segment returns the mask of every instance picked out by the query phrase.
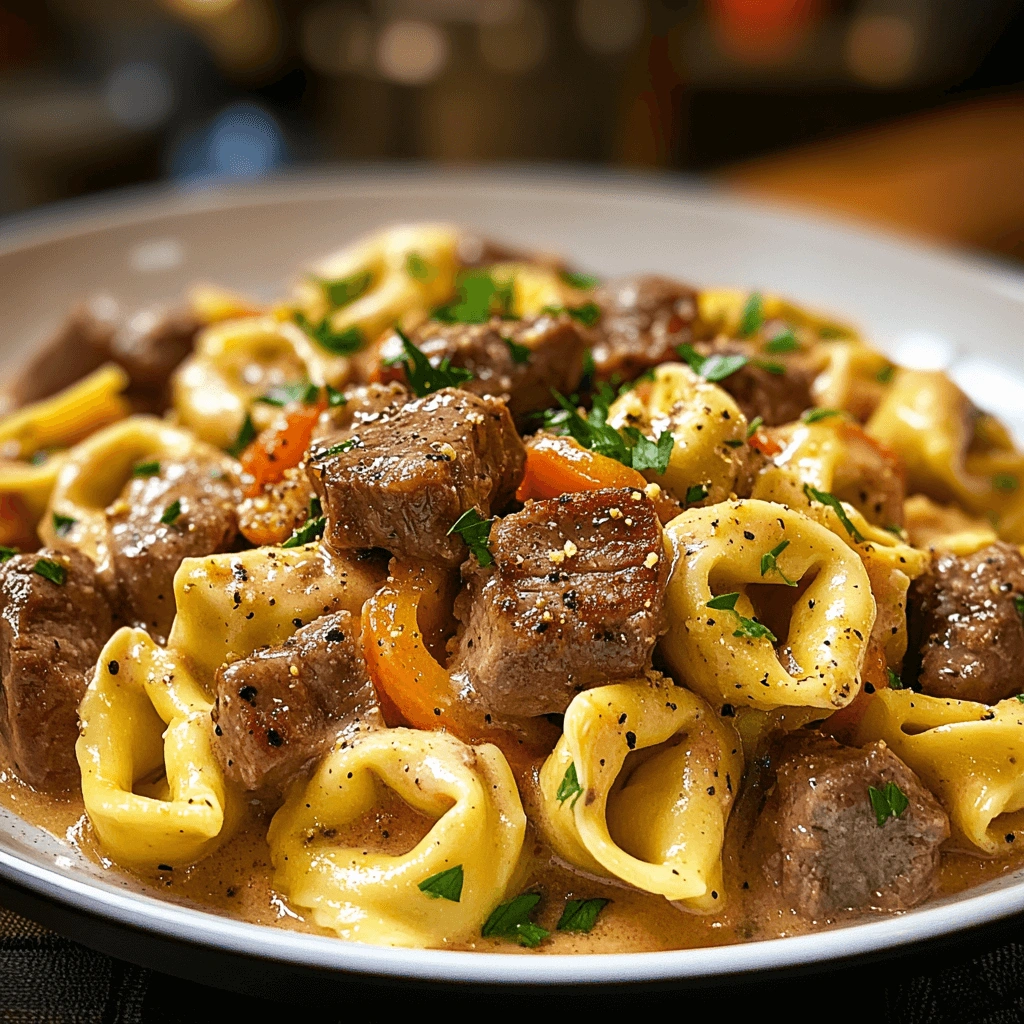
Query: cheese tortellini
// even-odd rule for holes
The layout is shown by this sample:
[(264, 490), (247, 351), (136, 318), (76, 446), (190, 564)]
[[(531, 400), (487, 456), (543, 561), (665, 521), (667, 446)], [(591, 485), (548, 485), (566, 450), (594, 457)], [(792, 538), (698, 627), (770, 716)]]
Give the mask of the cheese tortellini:
[[(314, 922), (349, 940), (395, 946), (436, 947), (464, 940), (475, 934), (503, 897), (517, 865), (524, 840), (526, 821), (514, 779), (502, 753), (492, 745), (470, 747), (450, 735), (399, 728), (372, 733), (332, 750), (309, 781), (297, 786), (273, 820), (268, 836), (277, 886), (295, 906), (311, 909)], [(426, 834), (407, 853), (394, 855), (374, 851), (355, 835), (346, 840), (346, 830), (378, 805), (381, 786), (387, 786), (415, 810), (435, 821)], [(424, 883), (445, 872), (452, 872), (445, 896), (433, 894)]]
[(653, 672), (648, 678), (598, 687), (577, 695), (565, 713), (563, 735), (540, 771), (541, 826), (556, 852), (572, 866), (600, 877), (612, 877), (700, 912), (709, 912), (724, 904), (721, 856), (726, 824), (744, 767), (736, 733), (697, 696)]
[(94, 678), (79, 708), (81, 727), (76, 752), (82, 775), (82, 793), (88, 816), (105, 852), (119, 863), (144, 867), (190, 864), (204, 857), (228, 837), (240, 818), (240, 798), (228, 785), (211, 748), (210, 715), (212, 705), (206, 693), (176, 655), (156, 645), (143, 630), (121, 628), (102, 649)]
[(926, 696), (909, 690), (882, 690), (874, 695), (853, 739), (857, 746), (883, 739), (898, 757), (913, 769), (944, 805), (956, 835), (987, 855), (1009, 852), (1007, 836), (1024, 832), (1024, 704), (1016, 696), (991, 706), (979, 703)]

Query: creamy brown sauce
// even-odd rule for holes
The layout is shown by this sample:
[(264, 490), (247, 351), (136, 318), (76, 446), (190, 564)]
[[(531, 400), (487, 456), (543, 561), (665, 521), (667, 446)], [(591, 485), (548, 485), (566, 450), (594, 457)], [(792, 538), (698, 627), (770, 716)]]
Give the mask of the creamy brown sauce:
[[(662, 898), (613, 883), (591, 879), (560, 865), (532, 828), (528, 832), (516, 890), (541, 892), (542, 899), (533, 918), (552, 934), (537, 950), (528, 950), (502, 939), (480, 939), (450, 948), (503, 952), (598, 953), (642, 952), (726, 944), (788, 936), (872, 918), (871, 914), (846, 915), (836, 920), (809, 922), (785, 905), (760, 869), (764, 851), (749, 840), (750, 816), (740, 805), (729, 823), (724, 856), (726, 881), (722, 912), (703, 916), (684, 911)], [(248, 922), (327, 935), (273, 887), (270, 854), (265, 837), (271, 814), (259, 804), (252, 804), (240, 831), (216, 852), (195, 865), (143, 872), (121, 868), (105, 859), (87, 819), (80, 793), (57, 797), (32, 790), (5, 768), (0, 768), (0, 804), (78, 850), (112, 876), (121, 876), (127, 886), (140, 883), (159, 897)], [(409, 851), (429, 830), (432, 823), (382, 786), (382, 799), (375, 810), (337, 833), (337, 842), (396, 855)], [(937, 895), (949, 895), (976, 886), (1024, 866), (1024, 845), (997, 860), (951, 851), (943, 852)], [(595, 897), (611, 899), (590, 934), (558, 932), (556, 928), (565, 900)]]

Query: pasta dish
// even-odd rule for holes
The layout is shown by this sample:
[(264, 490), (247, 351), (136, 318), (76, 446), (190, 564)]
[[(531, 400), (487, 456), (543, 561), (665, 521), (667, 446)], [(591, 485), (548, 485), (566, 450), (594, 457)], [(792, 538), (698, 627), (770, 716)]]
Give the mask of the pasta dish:
[(1024, 830), (1024, 457), (1000, 422), (976, 408), (944, 373), (897, 367), (847, 324), (767, 292), (698, 287), (649, 273), (603, 281), (550, 254), (516, 250), (447, 224), (387, 227), (304, 270), (280, 300), (266, 303), (203, 284), (179, 304), (128, 311), (106, 295), (85, 299), (6, 391), (0, 430), (0, 802), (69, 843), (113, 876), (220, 914), (377, 945), (529, 952), (622, 952), (718, 944), (790, 935), (904, 910), (1020, 867)]

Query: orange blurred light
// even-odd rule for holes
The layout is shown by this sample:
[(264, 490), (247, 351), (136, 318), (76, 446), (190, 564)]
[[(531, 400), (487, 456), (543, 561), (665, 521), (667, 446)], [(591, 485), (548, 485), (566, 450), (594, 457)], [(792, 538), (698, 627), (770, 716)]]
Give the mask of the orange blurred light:
[(722, 49), (747, 63), (771, 63), (790, 54), (800, 45), (809, 27), (819, 18), (823, 6), (821, 0), (708, 0), (710, 16)]

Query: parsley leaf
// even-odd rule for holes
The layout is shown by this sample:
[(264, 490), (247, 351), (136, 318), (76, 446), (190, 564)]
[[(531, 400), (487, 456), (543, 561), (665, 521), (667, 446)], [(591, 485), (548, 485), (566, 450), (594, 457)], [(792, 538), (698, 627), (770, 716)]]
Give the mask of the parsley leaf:
[(531, 353), (531, 349), (527, 346), (516, 342), (511, 338), (503, 338), (509, 350), (510, 355), (514, 363), (519, 364), (526, 364), (529, 360)]
[(596, 365), (593, 354), (592, 349), (589, 348), (585, 350), (583, 360), (583, 372), (580, 383), (580, 388), (585, 391), (592, 388), (596, 375)]
[(696, 503), (701, 501), (708, 497), (708, 488), (703, 484), (693, 485), (688, 487), (685, 496), (685, 502), (687, 505)]
[(348, 401), (343, 392), (335, 388), (331, 384), (326, 384), (325, 388), (327, 396), (329, 408), (336, 408), (345, 405)]
[(594, 898), (585, 900), (568, 900), (557, 925), (557, 930), (588, 933), (592, 930), (599, 914), (611, 901), (606, 898)]
[(571, 287), (580, 290), (588, 290), (597, 286), (601, 281), (595, 276), (583, 273), (565, 270), (560, 272), (560, 279)]
[(484, 567), (493, 564), (493, 557), (488, 546), (488, 541), (493, 519), (483, 519), (474, 508), (470, 508), (460, 516), (447, 532), (448, 537), (454, 533), (460, 534), (479, 564)]
[(764, 422), (763, 417), (759, 415), (754, 418), (748, 425), (746, 436), (748, 440), (751, 437), (763, 426)]
[(448, 323), (485, 323), (494, 315), (509, 319), (513, 316), (514, 296), (514, 283), (511, 279), (504, 285), (499, 286), (488, 272), (478, 270), (462, 271), (456, 279), (457, 300), (434, 310), (433, 319)]
[(887, 667), (886, 671), (889, 684), (889, 687), (894, 690), (904, 689), (905, 685), (898, 674), (892, 669)]
[(19, 552), (17, 548), (0, 544), (0, 564), (5, 562), (16, 556)]
[(579, 783), (574, 762), (571, 762), (564, 774), (556, 794), (556, 798), (560, 804), (571, 798), (570, 808), (574, 808), (576, 803), (583, 791)]
[(295, 321), (301, 329), (324, 349), (336, 355), (352, 354), (362, 348), (364, 340), (361, 330), (353, 325), (339, 332), (332, 327), (329, 316), (325, 316), (319, 323), (314, 324), (300, 311), (296, 311), (294, 315)]
[(292, 548), (307, 544), (321, 537), (325, 529), (326, 519), (322, 514), (308, 519), (303, 525), (296, 529), (290, 537), (281, 544), (281, 548)]
[(516, 940), (521, 944), (530, 948), (538, 946), (550, 933), (530, 920), (529, 915), (540, 900), (540, 895), (536, 893), (524, 893), (497, 907), (488, 918), (481, 931), (482, 937), (502, 937)]
[(157, 459), (138, 463), (133, 468), (132, 473), (133, 477), (147, 477), (160, 474), (160, 463)]
[(54, 512), (52, 515), (52, 521), (55, 532), (59, 537), (67, 537), (71, 530), (77, 522), (76, 518)]
[(881, 789), (869, 785), (868, 789), (870, 802), (876, 817), (878, 827), (883, 827), (890, 817), (900, 818), (909, 805), (909, 800), (899, 786), (894, 781), (889, 781)]
[(456, 903), (460, 902), (464, 879), (463, 866), (460, 864), (433, 875), (418, 883), (418, 888), (428, 896), (435, 899), (442, 898)]
[(754, 639), (765, 638), (773, 643), (777, 642), (777, 637), (765, 626), (756, 620), (742, 616), (735, 608), (739, 595), (735, 592), (718, 596), (707, 603), (708, 608), (728, 611), (735, 615), (738, 621), (738, 627), (732, 635), (736, 637)]
[(782, 572), (777, 563), (777, 558), (790, 544), (789, 540), (784, 540), (774, 548), (762, 556), (760, 564), (760, 573), (763, 578), (768, 572), (776, 572), (787, 586), (795, 587), (799, 583), (790, 579)]
[(300, 402), (307, 405), (314, 404), (319, 396), (319, 388), (309, 380), (272, 386), (266, 393), (256, 398), (256, 402), (282, 408), (287, 405)]
[(674, 445), (674, 436), (667, 430), (658, 436), (657, 441), (651, 441), (635, 427), (624, 427), (621, 432), (632, 445), (631, 452), (631, 466), (638, 471), (649, 469), (661, 475), (666, 472)]
[(800, 346), (792, 329), (786, 328), (767, 341), (764, 347), (765, 351), (772, 354), (797, 351)]
[(235, 441), (228, 450), (229, 454), (237, 459), (242, 453), (257, 437), (257, 432), (250, 415), (247, 413)]
[(473, 378), (473, 372), (460, 367), (452, 367), (448, 357), (443, 357), (436, 367), (431, 364), (429, 360), (397, 325), (395, 330), (401, 340), (405, 354), (393, 360), (391, 364), (402, 363), (407, 382), (417, 396), (422, 397), (447, 387), (457, 387)]
[(588, 302), (578, 306), (570, 307), (557, 305), (545, 306), (541, 312), (555, 316), (565, 313), (585, 326), (590, 327), (594, 326), (602, 315), (600, 307), (595, 302)]
[(846, 337), (848, 332), (844, 329), (836, 326), (828, 325), (824, 325), (819, 328), (819, 338), (826, 340), (834, 340)]
[(830, 409), (824, 408), (808, 409), (801, 417), (801, 421), (806, 424), (811, 424), (827, 418), (838, 416), (843, 416), (846, 414), (841, 410)]
[(705, 358), (698, 353), (690, 343), (685, 343), (677, 347), (677, 352), (681, 358), (685, 360), (696, 373), (704, 379), (711, 382), (717, 382), (726, 378), (748, 363), (748, 357), (737, 354), (729, 354), (715, 353)]
[(407, 255), (405, 265), (406, 271), (411, 278), (423, 282), (428, 282), (432, 280), (437, 276), (437, 269), (416, 252), (411, 252)]
[(60, 587), (66, 582), (67, 576), (67, 569), (59, 563), (53, 560), (45, 558), (37, 559), (32, 571)]
[(1018, 479), (1015, 475), (1006, 473), (1000, 473), (992, 477), (992, 484), (995, 489), (1005, 493), (1012, 493), (1016, 491), (1019, 485)]
[(1012, 600), (1016, 611), (1021, 618), (1024, 619), (1024, 596), (1019, 595), (1015, 595)]
[(848, 533), (856, 543), (864, 543), (864, 537), (854, 525), (839, 500), (833, 495), (828, 492), (818, 490), (809, 484), (805, 484), (803, 490), (806, 497), (810, 500), (829, 506), (833, 510)]
[(876, 379), (879, 383), (886, 384), (890, 383), (894, 376), (896, 371), (896, 367), (892, 365), (888, 365), (879, 370), (876, 375)]
[(373, 276), (370, 271), (359, 271), (340, 279), (332, 280), (315, 277), (314, 280), (321, 286), (329, 303), (337, 309), (348, 305), (363, 295), (372, 284)]
[(344, 441), (313, 453), (313, 458), (318, 461), (335, 456), (348, 451), (360, 443), (358, 436), (354, 436)]
[(782, 376), (786, 374), (786, 369), (784, 365), (776, 361), (769, 360), (753, 359), (753, 364), (773, 375)]
[(748, 337), (760, 329), (764, 323), (763, 301), (761, 293), (755, 291), (748, 297), (741, 313), (738, 331), (740, 337)]
[(180, 499), (175, 499), (171, 504), (167, 506), (160, 517), (159, 522), (166, 525), (173, 525), (182, 513), (181, 503)]

